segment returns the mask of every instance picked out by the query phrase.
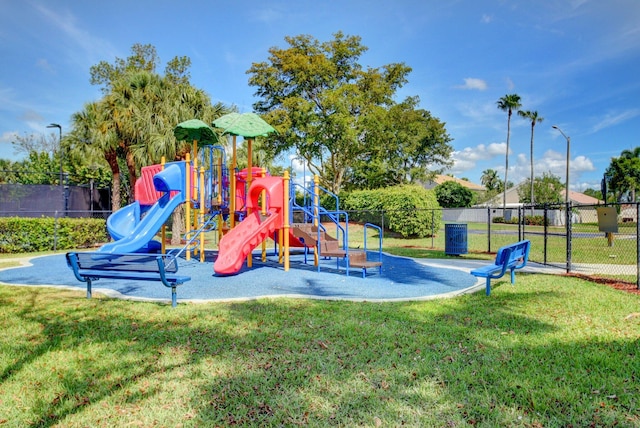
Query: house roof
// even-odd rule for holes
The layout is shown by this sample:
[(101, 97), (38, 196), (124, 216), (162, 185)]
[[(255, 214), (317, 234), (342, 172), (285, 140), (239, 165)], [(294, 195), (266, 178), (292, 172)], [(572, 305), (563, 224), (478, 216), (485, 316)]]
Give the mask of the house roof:
[[(569, 195), (570, 201), (581, 204), (601, 204), (603, 201), (585, 194), (579, 192), (571, 191), (570, 189)], [(566, 191), (562, 190), (561, 193), (564, 197)]]
[[(601, 200), (576, 191), (570, 191), (569, 194), (570, 202), (585, 205), (594, 205), (603, 203)], [(518, 188), (524, 183), (520, 183), (518, 186), (514, 186), (506, 190), (506, 195), (507, 205), (519, 205), (519, 196), (517, 192)], [(503, 201), (503, 193), (500, 193), (492, 198), (492, 199), (483, 204), (485, 206), (494, 204), (501, 205)], [(564, 201), (565, 192), (563, 188), (560, 193)]]
[(472, 182), (454, 177), (446, 175), (436, 175), (434, 179), (424, 187), (431, 188), (448, 181), (453, 181), (472, 191), (482, 191), (486, 190), (484, 186), (476, 184)]

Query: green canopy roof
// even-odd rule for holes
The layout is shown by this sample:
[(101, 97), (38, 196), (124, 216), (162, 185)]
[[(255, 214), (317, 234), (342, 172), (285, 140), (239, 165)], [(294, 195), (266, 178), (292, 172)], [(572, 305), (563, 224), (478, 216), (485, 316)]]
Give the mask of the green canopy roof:
[(218, 137), (211, 127), (204, 122), (198, 119), (192, 119), (179, 123), (174, 129), (174, 136), (181, 141), (197, 141), (199, 145), (210, 145), (218, 142)]
[(275, 132), (275, 129), (256, 114), (254, 113), (229, 113), (213, 121), (212, 126), (223, 129), (223, 133), (232, 135), (241, 136), (247, 138), (253, 138), (259, 136), (265, 136), (270, 133)]

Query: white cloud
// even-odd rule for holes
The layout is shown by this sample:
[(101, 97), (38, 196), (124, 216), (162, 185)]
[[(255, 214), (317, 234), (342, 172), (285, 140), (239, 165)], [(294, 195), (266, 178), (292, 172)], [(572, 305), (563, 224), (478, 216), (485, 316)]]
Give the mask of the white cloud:
[(37, 68), (41, 69), (53, 74), (55, 71), (51, 64), (45, 59), (41, 57), (36, 63)]
[(457, 89), (474, 90), (478, 90), (483, 91), (487, 89), (487, 84), (484, 80), (476, 78), (464, 78), (464, 84), (456, 86)]
[(608, 113), (599, 121), (595, 124), (591, 130), (594, 133), (607, 128), (617, 125), (626, 121), (634, 118), (640, 115), (640, 109), (631, 109), (621, 112), (611, 113), (613, 112)]
[(481, 22), (485, 24), (487, 24), (493, 21), (493, 15), (483, 14), (481, 18)]
[(266, 8), (262, 9), (258, 9), (253, 12), (253, 19), (259, 22), (269, 24), (275, 23), (281, 20), (284, 16), (282, 12), (278, 10), (271, 8)]
[(507, 77), (505, 81), (506, 81), (506, 85), (508, 90), (511, 91), (515, 88), (515, 85), (511, 78)]
[[(66, 47), (66, 54), (83, 67), (89, 64), (93, 64), (105, 58), (112, 58), (116, 56), (116, 50), (109, 41), (94, 36), (88, 31), (84, 29), (79, 25), (76, 17), (73, 13), (62, 10), (49, 8), (42, 4), (36, 4), (35, 7), (46, 19), (51, 24), (57, 28), (65, 36), (74, 44), (58, 43), (56, 45)], [(79, 53), (76, 47), (81, 48)], [(56, 36), (51, 36), (52, 41)]]
[(487, 145), (481, 144), (475, 147), (467, 147), (460, 151), (454, 151), (452, 154), (454, 165), (445, 172), (450, 173), (459, 176), (468, 171), (470, 171), (476, 168), (478, 162), (490, 160), (497, 157), (503, 160), (506, 150), (506, 143), (491, 143)]
[(19, 135), (17, 131), (7, 131), (1, 134), (0, 137), (0, 143), (9, 143), (15, 140), (18, 134)]
[(481, 144), (475, 147), (467, 147), (460, 151), (455, 151), (452, 156), (453, 156), (454, 160), (463, 161), (475, 161), (492, 159), (497, 156), (504, 156), (506, 152), (506, 143), (491, 143), (487, 145)]

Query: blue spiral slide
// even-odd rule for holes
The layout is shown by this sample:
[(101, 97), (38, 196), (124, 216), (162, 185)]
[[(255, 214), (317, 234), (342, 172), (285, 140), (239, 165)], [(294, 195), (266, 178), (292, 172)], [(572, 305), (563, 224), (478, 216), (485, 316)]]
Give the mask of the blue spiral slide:
[(152, 240), (155, 235), (177, 207), (186, 201), (185, 188), (186, 171), (184, 162), (167, 163), (164, 169), (152, 177), (155, 189), (163, 194), (151, 208), (141, 217), (141, 207), (138, 201), (126, 206), (110, 215), (107, 221), (107, 228), (113, 241), (102, 246), (97, 252), (121, 254), (122, 253), (147, 252), (156, 252), (160, 247), (158, 242)]

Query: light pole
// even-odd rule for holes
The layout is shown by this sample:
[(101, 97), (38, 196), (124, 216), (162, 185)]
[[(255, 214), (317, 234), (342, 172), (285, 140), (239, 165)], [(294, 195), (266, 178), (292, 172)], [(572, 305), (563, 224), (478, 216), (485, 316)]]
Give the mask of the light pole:
[(62, 126), (56, 123), (51, 123), (51, 124), (46, 127), (49, 128), (58, 128), (59, 130), (59, 139), (60, 161), (60, 186), (63, 186), (63, 159), (64, 153), (63, 153), (61, 140), (62, 136)]
[(551, 127), (557, 130), (565, 137), (567, 143), (567, 147), (566, 170), (566, 176), (565, 203), (569, 203), (570, 198), (569, 197), (569, 179), (570, 157), (570, 137), (565, 134), (556, 124)]

